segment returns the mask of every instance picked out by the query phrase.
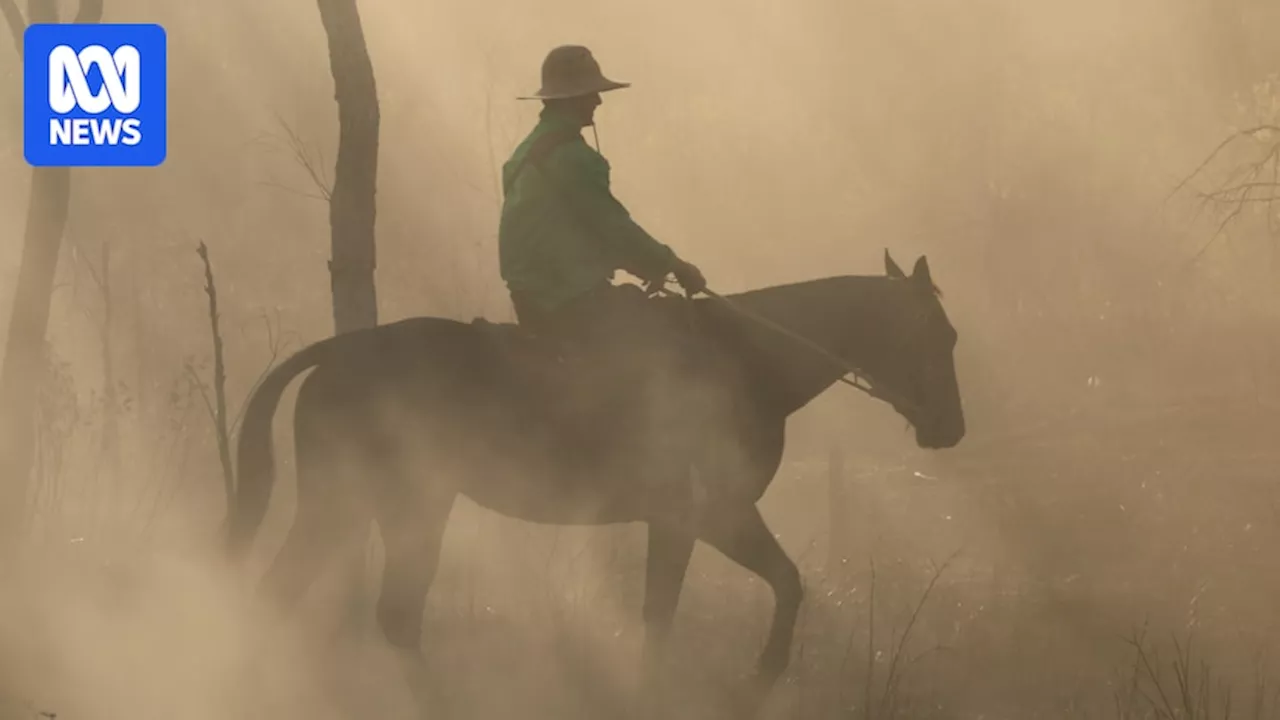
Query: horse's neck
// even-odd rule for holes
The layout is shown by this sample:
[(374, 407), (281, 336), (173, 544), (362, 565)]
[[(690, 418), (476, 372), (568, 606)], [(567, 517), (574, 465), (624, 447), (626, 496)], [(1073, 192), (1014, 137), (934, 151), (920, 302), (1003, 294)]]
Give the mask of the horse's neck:
[(737, 334), (746, 344), (754, 363), (769, 376), (760, 380), (776, 384), (770, 391), (791, 413), (808, 403), (846, 374), (848, 369), (829, 356), (834, 355), (855, 366), (860, 366), (868, 359), (865, 355), (879, 346), (878, 339), (883, 335), (881, 315), (876, 311), (884, 306), (881, 297), (888, 279), (882, 276), (841, 276), (767, 288), (726, 296), (731, 303), (753, 315), (765, 318), (826, 351), (820, 352), (793, 338), (748, 317), (737, 317), (734, 322), (740, 329)]

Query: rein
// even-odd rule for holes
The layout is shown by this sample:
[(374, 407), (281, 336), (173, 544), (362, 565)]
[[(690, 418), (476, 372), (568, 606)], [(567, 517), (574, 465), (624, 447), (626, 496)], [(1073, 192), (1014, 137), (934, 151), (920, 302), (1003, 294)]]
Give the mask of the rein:
[[(838, 368), (844, 370), (845, 374), (837, 378), (837, 382), (847, 385), (864, 393), (870, 397), (896, 406), (916, 408), (914, 404), (897, 395), (880, 390), (872, 384), (863, 384), (862, 380), (867, 374), (841, 357), (819, 344), (779, 324), (774, 321), (739, 305), (731, 300), (704, 287), (702, 293), (736, 314), (782, 335), (822, 356)], [(670, 290), (663, 280), (655, 292), (663, 295), (684, 299), (692, 299), (687, 296)]]

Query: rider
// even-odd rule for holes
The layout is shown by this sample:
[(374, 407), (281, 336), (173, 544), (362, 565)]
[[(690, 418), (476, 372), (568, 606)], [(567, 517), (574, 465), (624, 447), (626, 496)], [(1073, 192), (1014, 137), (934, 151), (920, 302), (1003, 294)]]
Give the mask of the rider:
[(636, 329), (658, 321), (646, 294), (634, 285), (613, 285), (614, 272), (623, 269), (647, 282), (660, 282), (672, 274), (689, 295), (706, 289), (702, 273), (640, 227), (610, 191), (610, 166), (606, 159), (583, 139), (580, 129), (594, 125), (594, 109), (601, 104), (600, 93), (630, 86), (606, 78), (588, 48), (570, 45), (553, 48), (542, 63), (542, 87), (534, 96), (519, 98), (543, 101), (539, 122), (517, 148), (503, 168), (504, 201), (499, 228), (499, 265), (521, 326), (560, 339)]

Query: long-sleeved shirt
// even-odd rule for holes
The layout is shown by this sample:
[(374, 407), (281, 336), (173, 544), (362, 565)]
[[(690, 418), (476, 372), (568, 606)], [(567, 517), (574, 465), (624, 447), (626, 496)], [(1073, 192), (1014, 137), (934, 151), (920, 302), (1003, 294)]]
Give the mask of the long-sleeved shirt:
[[(577, 126), (553, 111), (544, 109), (539, 122), (503, 167), (504, 202), (499, 227), (499, 259), (501, 275), (510, 292), (538, 305), (542, 311), (551, 311), (612, 277), (621, 268), (643, 279), (660, 278), (671, 270), (676, 255), (637, 224), (610, 190), (610, 167), (606, 159), (584, 141)], [(567, 140), (556, 143), (542, 158), (525, 163), (525, 157), (540, 137), (549, 133), (570, 133)]]

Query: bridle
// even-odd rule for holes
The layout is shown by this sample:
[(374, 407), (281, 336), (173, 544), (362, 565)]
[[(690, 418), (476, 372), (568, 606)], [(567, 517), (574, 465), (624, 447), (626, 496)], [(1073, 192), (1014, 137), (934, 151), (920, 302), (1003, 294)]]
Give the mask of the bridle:
[[(836, 381), (862, 392), (872, 398), (889, 404), (900, 409), (904, 408), (917, 412), (921, 410), (918, 404), (898, 394), (879, 387), (868, 373), (816, 342), (780, 325), (772, 320), (739, 305), (731, 300), (704, 287), (701, 293), (736, 314), (784, 336), (823, 357), (836, 367), (845, 371)], [(648, 288), (649, 294), (659, 294), (682, 299), (693, 299), (691, 297), (669, 289), (665, 280), (653, 283)], [(863, 378), (871, 381), (864, 385)]]

